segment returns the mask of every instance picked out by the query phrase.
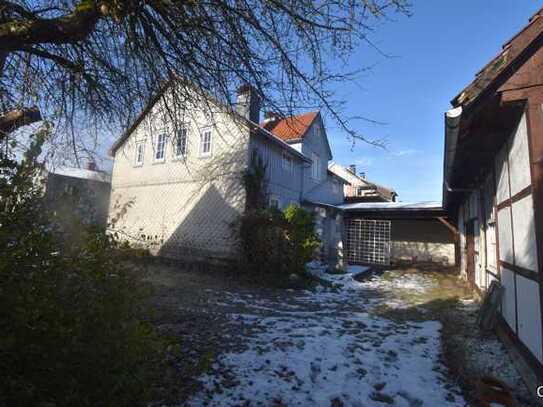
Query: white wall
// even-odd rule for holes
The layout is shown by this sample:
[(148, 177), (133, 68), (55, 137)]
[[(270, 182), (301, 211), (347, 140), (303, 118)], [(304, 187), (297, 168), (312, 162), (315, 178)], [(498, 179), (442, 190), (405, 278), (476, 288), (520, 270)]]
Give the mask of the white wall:
[(455, 259), (455, 250), (454, 239), (451, 233), (442, 223), (437, 220), (392, 220), (391, 225), (391, 259), (394, 261), (404, 260), (402, 261), (428, 261), (446, 264), (447, 265), (454, 265)]
[(504, 288), (504, 294), (502, 298), (501, 312), (505, 320), (508, 324), (510, 328), (514, 331), (516, 330), (516, 310), (515, 287), (515, 275), (512, 271), (502, 267), (501, 270), (501, 283)]
[(537, 258), (537, 249), (534, 222), (533, 200), (531, 195), (530, 195), (512, 204), (513, 233), (515, 260), (515, 264), (521, 267), (535, 271), (538, 269)]
[[(538, 282), (526, 277), (530, 275), (538, 275), (537, 252), (534, 219), (533, 197), (527, 188), (531, 185), (530, 163), (526, 117), (523, 115), (514, 131), (495, 157), (494, 168), (496, 190), (494, 194), (492, 171), (488, 174), (487, 180), (480, 186), (483, 193), (485, 216), (478, 215), (479, 222), (485, 226), (482, 230), (484, 234), (479, 246), (480, 256), (486, 247), (486, 261), (479, 261), (486, 269), (486, 273), (479, 273), (476, 266), (476, 285), (485, 290), (494, 278), (491, 273), (498, 274), (504, 290), (501, 307), (501, 314), (506, 322), (538, 360), (542, 361), (542, 337), (541, 306)], [(474, 216), (474, 193), (465, 199), (470, 218)], [(465, 246), (462, 227), (465, 220), (459, 217), (459, 225), (461, 236), (461, 248)], [(504, 264), (498, 265), (496, 259), (496, 249), (499, 253), (499, 259)], [(462, 271), (465, 275), (466, 262), (462, 260)], [(493, 211), (497, 211), (497, 218), (494, 225)], [(498, 241), (494, 240), (497, 227)]]
[[(249, 130), (243, 122), (233, 120), (231, 115), (220, 106), (203, 100), (182, 107), (171, 116), (159, 101), (115, 154), (112, 178), (112, 194), (110, 208), (110, 220), (116, 219), (121, 213), (126, 212), (116, 222), (115, 227), (127, 240), (151, 247), (153, 252), (170, 257), (184, 256), (188, 253), (200, 256), (226, 257), (233, 250), (230, 225), (237, 215), (244, 209), (245, 201), (244, 189), (241, 183), (241, 174), (247, 166), (248, 154)], [(175, 134), (182, 122), (188, 128), (188, 151), (186, 156), (179, 159), (174, 156)], [(212, 155), (202, 156), (199, 150), (201, 131), (208, 127), (212, 132)], [(165, 159), (159, 162), (154, 159), (157, 135), (161, 133), (167, 134)], [(135, 147), (139, 142), (145, 145), (143, 166), (135, 165)]]
[(517, 275), (517, 291), (518, 323), (518, 334), (520, 339), (530, 350), (539, 361), (543, 363), (541, 330), (542, 327), (539, 286), (535, 281), (524, 278), (523, 276)]

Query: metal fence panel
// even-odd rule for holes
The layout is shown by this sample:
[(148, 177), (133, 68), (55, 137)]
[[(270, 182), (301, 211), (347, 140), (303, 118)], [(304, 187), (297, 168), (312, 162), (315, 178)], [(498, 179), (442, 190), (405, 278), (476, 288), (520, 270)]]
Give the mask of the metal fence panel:
[(385, 220), (357, 219), (350, 219), (345, 221), (345, 228), (347, 252), (347, 261), (352, 264), (362, 263), (363, 264), (390, 265), (391, 237), (391, 221)]

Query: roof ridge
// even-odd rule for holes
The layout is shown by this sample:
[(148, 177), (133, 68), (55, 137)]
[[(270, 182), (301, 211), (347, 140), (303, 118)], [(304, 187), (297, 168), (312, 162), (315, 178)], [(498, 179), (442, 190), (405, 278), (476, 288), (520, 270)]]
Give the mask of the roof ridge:
[[(499, 53), (498, 53), (474, 75), (474, 79), (471, 81), (452, 99), (451, 104), (456, 107), (460, 105), (469, 104), (478, 98), (484, 90), (492, 83), (516, 60), (525, 52), (527, 48), (543, 34), (543, 26), (539, 31), (533, 34), (533, 38), (520, 51), (513, 47), (516, 40), (543, 17), (543, 8), (541, 8), (530, 18), (528, 23), (509, 40), (503, 44)], [(472, 90), (478, 83), (478, 91), (474, 94), (468, 95)], [(479, 83), (484, 80), (487, 83)]]

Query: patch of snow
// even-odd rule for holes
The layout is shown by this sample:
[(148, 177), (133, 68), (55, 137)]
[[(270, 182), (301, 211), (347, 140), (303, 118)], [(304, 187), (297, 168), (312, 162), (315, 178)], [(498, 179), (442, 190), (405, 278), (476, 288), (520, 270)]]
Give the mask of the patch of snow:
[(371, 270), (371, 268), (367, 266), (353, 265), (348, 265), (347, 268), (347, 272), (352, 274), (355, 275), (356, 275), (367, 272)]
[(68, 167), (58, 167), (50, 171), (51, 173), (64, 176), (77, 178), (98, 181), (107, 183), (111, 182), (111, 175), (107, 173), (100, 171), (95, 171), (84, 169)]
[(244, 334), (243, 349), (220, 356), (209, 373), (199, 378), (204, 388), (187, 403), (192, 406), (210, 405), (215, 406), (262, 405), (295, 406), (330, 406), (333, 400), (340, 400), (346, 406), (374, 406), (390, 404), (396, 406), (464, 406), (464, 401), (457, 386), (449, 381), (440, 358), (440, 323), (435, 321), (418, 322), (394, 321), (377, 316), (371, 311), (391, 289), (424, 290), (431, 286), (431, 282), (417, 277), (400, 276), (397, 280), (374, 277), (364, 283), (353, 280), (353, 275), (369, 270), (365, 268), (351, 268), (344, 274), (327, 274), (325, 264), (314, 263), (308, 265), (308, 272), (333, 283), (339, 289), (321, 288), (315, 291), (289, 292), (285, 298), (261, 298), (229, 293), (223, 296), (222, 301), (246, 308), (246, 312), (237, 310), (231, 317), (232, 323), (251, 327), (250, 333)]
[(371, 271), (370, 267), (363, 266), (349, 265), (344, 274), (337, 274), (327, 273), (328, 265), (324, 263), (314, 261), (306, 264), (306, 269), (309, 274), (318, 279), (327, 282), (337, 288), (351, 290), (355, 290), (361, 287), (361, 284), (353, 278), (360, 274)]

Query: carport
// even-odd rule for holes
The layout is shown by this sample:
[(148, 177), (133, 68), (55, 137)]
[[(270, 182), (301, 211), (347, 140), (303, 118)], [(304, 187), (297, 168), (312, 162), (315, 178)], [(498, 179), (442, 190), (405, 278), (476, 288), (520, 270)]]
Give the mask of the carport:
[(449, 265), (456, 265), (456, 254), (457, 230), (447, 221), (447, 215), (439, 202), (421, 202), (417, 203), (385, 202), (372, 203), (368, 202), (341, 205), (344, 215), (344, 226), (345, 260), (351, 264), (367, 264), (387, 266), (396, 262), (434, 262)]

